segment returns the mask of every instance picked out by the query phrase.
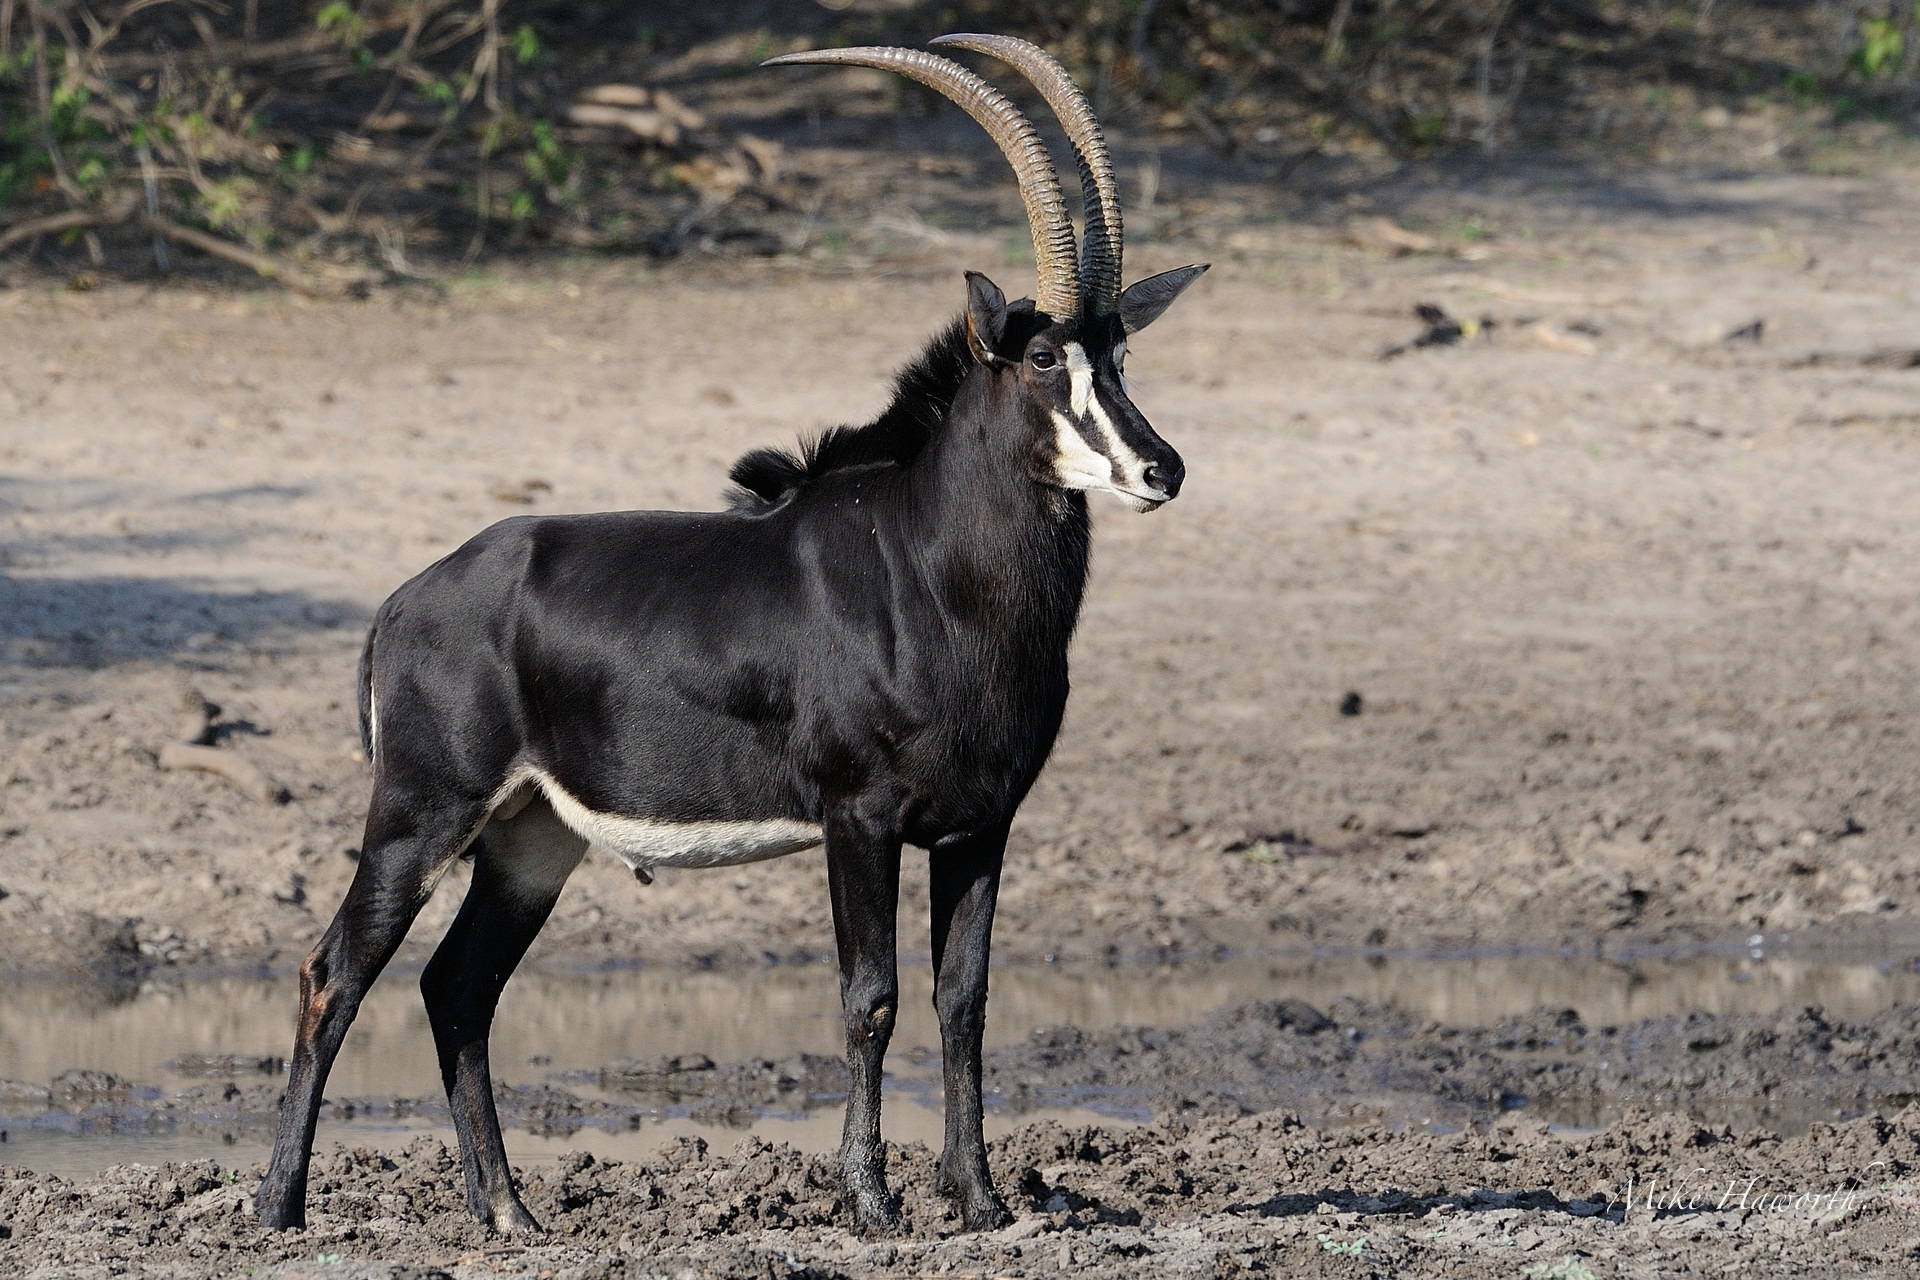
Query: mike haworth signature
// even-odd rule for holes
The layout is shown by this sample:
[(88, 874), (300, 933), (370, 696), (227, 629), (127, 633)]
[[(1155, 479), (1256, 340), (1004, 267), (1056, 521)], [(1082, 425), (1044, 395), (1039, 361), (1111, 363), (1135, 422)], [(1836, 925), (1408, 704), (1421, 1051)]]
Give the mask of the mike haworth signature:
[(1679, 1179), (1667, 1174), (1664, 1179), (1657, 1174), (1643, 1183), (1636, 1175), (1629, 1175), (1624, 1201), (1613, 1201), (1608, 1207), (1630, 1214), (1637, 1208), (1656, 1214), (1708, 1212), (1803, 1213), (1815, 1219), (1848, 1214), (1870, 1189), (1863, 1185), (1872, 1169), (1885, 1167), (1886, 1161), (1875, 1161), (1845, 1185), (1822, 1191), (1780, 1190), (1762, 1186), (1763, 1176), (1733, 1177), (1722, 1183), (1719, 1176), (1702, 1167)]

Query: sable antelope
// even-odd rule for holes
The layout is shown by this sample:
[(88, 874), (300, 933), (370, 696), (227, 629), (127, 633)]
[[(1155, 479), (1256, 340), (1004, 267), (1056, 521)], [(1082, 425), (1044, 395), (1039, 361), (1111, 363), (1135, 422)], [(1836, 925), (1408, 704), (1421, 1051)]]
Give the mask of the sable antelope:
[(1060, 185), (1036, 130), (1011, 102), (970, 71), (934, 54), (895, 48), (838, 49), (771, 60), (884, 67), (931, 86), (970, 112), (1011, 161), (1028, 214), (1037, 263), (1037, 300), (1008, 303), (993, 282), (970, 272), (965, 312), (899, 374), (890, 406), (868, 426), (832, 429), (797, 454), (762, 449), (737, 462), (732, 509), (715, 513), (634, 512), (506, 519), (399, 588), (376, 613), (359, 666), (359, 719), (374, 781), (359, 869), (329, 929), (302, 965), (297, 1035), (271, 1166), (255, 1200), (265, 1223), (302, 1225), (311, 1145), (327, 1072), (362, 998), (455, 857), (474, 859), (468, 896), (420, 981), (458, 1137), (471, 1212), (501, 1231), (539, 1231), (513, 1187), (491, 1091), (487, 1039), (498, 996), (590, 844), (612, 852), (646, 882), (653, 868), (731, 866), (825, 845), (852, 1080), (839, 1163), (845, 1196), (864, 1228), (894, 1224), (879, 1126), (881, 1066), (897, 1007), (895, 919), (902, 843), (929, 851), (935, 1002), (943, 1035), (946, 1120), (940, 1182), (974, 1230), (1008, 1219), (988, 1173), (982, 1130), (980, 1066), (991, 927), (1009, 824), (1053, 745), (1069, 691), (1067, 649), (1081, 604), (1090, 548), (1086, 492), (1107, 491), (1148, 512), (1177, 495), (1185, 467), (1130, 401), (1122, 372), (1127, 336), (1156, 319), (1205, 268), (1193, 265), (1121, 288), (1121, 217), (1110, 161), (1091, 108), (1065, 71), (1039, 48), (1005, 36), (952, 36), (943, 41), (999, 56), (1034, 81), (1063, 123), (1081, 163), (1086, 249), (1080, 260)]

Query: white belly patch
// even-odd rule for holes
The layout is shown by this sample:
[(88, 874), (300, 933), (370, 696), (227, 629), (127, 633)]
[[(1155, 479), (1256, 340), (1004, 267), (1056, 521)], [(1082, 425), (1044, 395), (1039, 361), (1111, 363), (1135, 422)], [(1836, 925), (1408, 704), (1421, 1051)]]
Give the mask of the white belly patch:
[(786, 818), (703, 821), (681, 821), (632, 817), (589, 810), (543, 770), (525, 767), (515, 770), (495, 794), (490, 809), (498, 814), (512, 814), (538, 787), (562, 823), (585, 840), (608, 851), (646, 879), (655, 867), (704, 868), (729, 866), (783, 857), (824, 843), (824, 831), (819, 824)]

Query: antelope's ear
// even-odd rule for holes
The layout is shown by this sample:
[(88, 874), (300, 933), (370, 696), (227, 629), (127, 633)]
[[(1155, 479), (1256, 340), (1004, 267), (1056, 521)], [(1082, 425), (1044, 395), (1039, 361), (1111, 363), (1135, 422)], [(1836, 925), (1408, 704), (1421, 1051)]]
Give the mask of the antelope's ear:
[(980, 273), (967, 272), (968, 300), (966, 315), (966, 328), (969, 347), (977, 362), (990, 366), (1002, 361), (994, 349), (1006, 333), (1007, 309), (1004, 293), (989, 279)]
[(1179, 268), (1143, 279), (1126, 288), (1120, 298), (1119, 311), (1125, 331), (1130, 334), (1145, 328), (1160, 316), (1191, 283), (1208, 270), (1210, 264), (1197, 264)]

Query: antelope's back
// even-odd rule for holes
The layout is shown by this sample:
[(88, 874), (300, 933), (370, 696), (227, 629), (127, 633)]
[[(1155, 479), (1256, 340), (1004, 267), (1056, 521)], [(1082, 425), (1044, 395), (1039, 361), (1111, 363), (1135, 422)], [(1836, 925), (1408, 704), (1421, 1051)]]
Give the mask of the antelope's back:
[(871, 727), (886, 696), (891, 601), (876, 580), (874, 538), (785, 511), (764, 514), (648, 512), (513, 518), (491, 527), (395, 591), (376, 618), (368, 670), (382, 748), (376, 764), (399, 769), (415, 754), (469, 794), (488, 795), (516, 765), (540, 769), (593, 811), (678, 820), (817, 817), (820, 793), (880, 767)]

